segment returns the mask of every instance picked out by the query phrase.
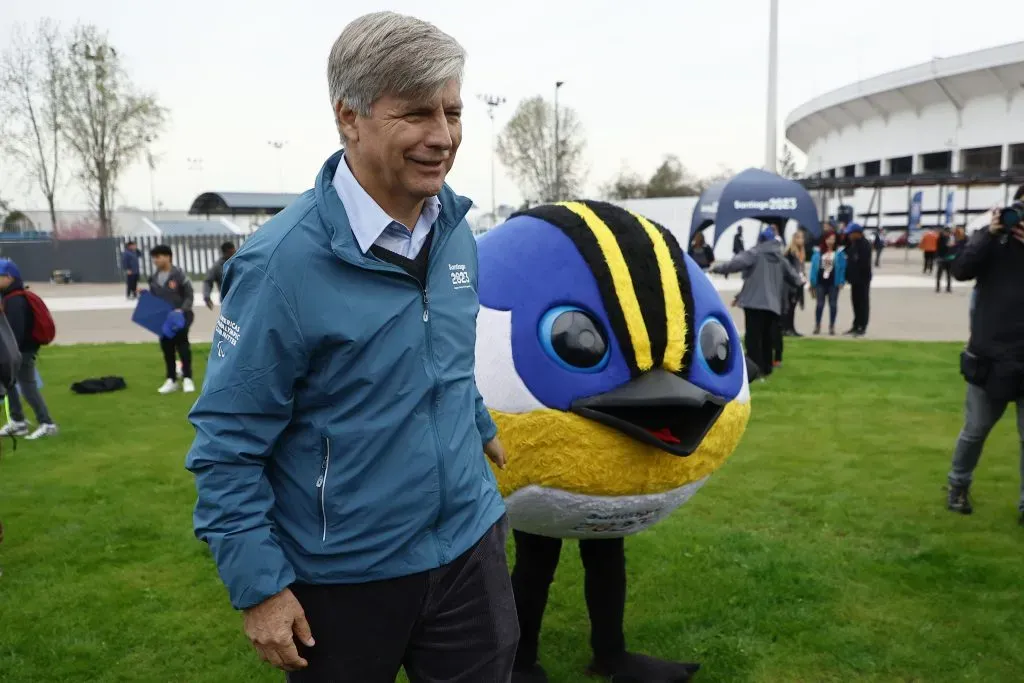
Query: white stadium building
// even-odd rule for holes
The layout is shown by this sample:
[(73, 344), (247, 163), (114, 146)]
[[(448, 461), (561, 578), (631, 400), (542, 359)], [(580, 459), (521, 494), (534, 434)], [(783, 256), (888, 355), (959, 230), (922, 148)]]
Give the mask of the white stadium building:
[(1004, 205), (1024, 179), (1024, 41), (924, 63), (857, 82), (816, 97), (791, 113), (785, 123), (785, 137), (808, 157), (802, 181), (817, 201), (821, 217), (835, 215), (840, 204), (853, 207), (856, 220), (867, 228), (906, 229), (910, 200), (918, 191), (922, 192), (922, 228), (944, 224), (948, 193), (954, 192), (953, 225), (979, 226), (990, 208)]

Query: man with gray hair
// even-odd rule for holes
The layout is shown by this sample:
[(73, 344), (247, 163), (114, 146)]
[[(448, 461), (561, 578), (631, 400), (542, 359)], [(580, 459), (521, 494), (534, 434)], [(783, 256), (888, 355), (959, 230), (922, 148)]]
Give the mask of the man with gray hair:
[(199, 491), (194, 518), (196, 536), (208, 543), (234, 607), (244, 612), (245, 631), (263, 659), (288, 673), (290, 682), (392, 683), (402, 666), (412, 682), (508, 682), (520, 633), (504, 550), (508, 518), (486, 455), (500, 468), (506, 457), (475, 383), (476, 316), (478, 312), (476, 243), (464, 218), (472, 204), (444, 184), (461, 140), (461, 84), (465, 55), (457, 41), (426, 22), (385, 11), (359, 17), (343, 30), (331, 52), (327, 68), (331, 100), (344, 149), (327, 159), (313, 188), (255, 232), (226, 264), (222, 304), (203, 390), (189, 416), (197, 432), (186, 462)]

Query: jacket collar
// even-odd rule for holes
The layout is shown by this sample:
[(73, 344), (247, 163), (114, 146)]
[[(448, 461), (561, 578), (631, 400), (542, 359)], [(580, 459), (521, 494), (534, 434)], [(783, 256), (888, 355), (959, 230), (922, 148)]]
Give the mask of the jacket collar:
[[(362, 251), (353, 233), (349, 219), (342, 201), (333, 187), (333, 180), (344, 151), (340, 149), (328, 159), (319, 172), (314, 190), (316, 204), (320, 219), (330, 240), (333, 252), (344, 260), (359, 265), (372, 262)], [(455, 193), (446, 183), (437, 197), (440, 201), (440, 212), (435, 227), (442, 233), (449, 232), (461, 223), (472, 206), (472, 201)]]

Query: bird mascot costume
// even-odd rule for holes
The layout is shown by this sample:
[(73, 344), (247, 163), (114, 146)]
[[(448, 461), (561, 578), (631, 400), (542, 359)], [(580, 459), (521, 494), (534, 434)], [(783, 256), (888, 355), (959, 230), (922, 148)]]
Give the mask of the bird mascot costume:
[(496, 423), (508, 456), (506, 468), (494, 471), (513, 527), (516, 556), (512, 577), (521, 635), (513, 682), (548, 681), (538, 662), (539, 633), (563, 538), (578, 538), (585, 575), (583, 590), (590, 619), (592, 659), (587, 672), (619, 682), (687, 682), (700, 665), (661, 660), (627, 651), (623, 629), (626, 592), (624, 537), (650, 527), (688, 500), (735, 449), (750, 417), (750, 398), (745, 360), (738, 333), (714, 286), (666, 229), (645, 218), (608, 203), (581, 201), (540, 206), (517, 214), (479, 239), (479, 301), (476, 374), (479, 390)]

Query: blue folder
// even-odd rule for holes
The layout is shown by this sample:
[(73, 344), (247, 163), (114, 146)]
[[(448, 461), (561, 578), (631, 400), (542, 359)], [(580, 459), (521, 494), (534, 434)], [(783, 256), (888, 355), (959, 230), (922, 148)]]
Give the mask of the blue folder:
[(133, 322), (154, 333), (157, 337), (161, 336), (163, 326), (168, 316), (174, 309), (170, 304), (146, 291), (139, 293), (138, 302), (132, 316)]

